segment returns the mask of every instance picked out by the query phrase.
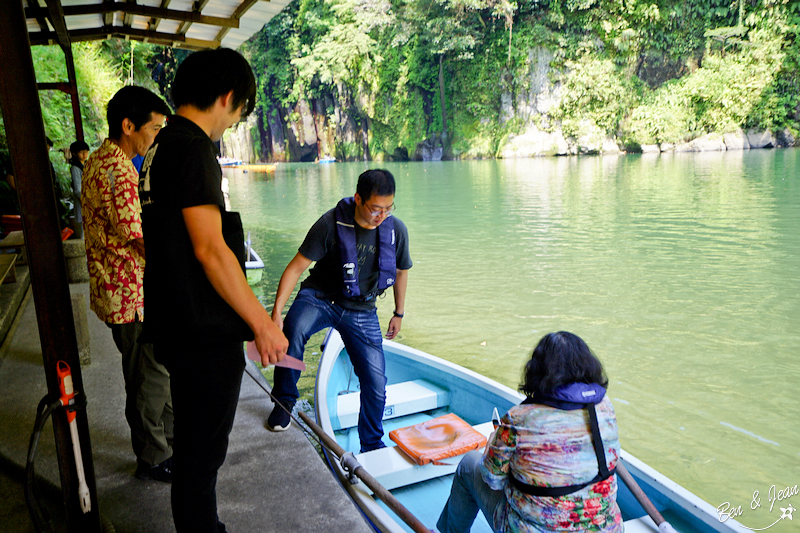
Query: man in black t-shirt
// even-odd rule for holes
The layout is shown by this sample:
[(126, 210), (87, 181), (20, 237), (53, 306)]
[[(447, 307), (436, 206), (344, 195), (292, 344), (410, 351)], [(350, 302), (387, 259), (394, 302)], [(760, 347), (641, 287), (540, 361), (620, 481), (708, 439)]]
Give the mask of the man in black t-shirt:
[[(404, 310), (408, 271), (411, 267), (406, 226), (391, 214), (394, 208), (395, 181), (390, 171), (368, 170), (360, 176), (354, 197), (341, 200), (337, 206), (323, 215), (310, 229), (298, 252), (286, 268), (279, 283), (272, 315), (276, 324), (281, 325), (289, 343), (288, 355), (302, 360), (305, 346), (310, 336), (327, 327), (333, 327), (340, 333), (360, 382), (361, 394), (361, 409), (358, 426), (362, 452), (384, 447), (382, 423), (386, 382), (382, 336), (375, 305), (376, 298), (389, 287), (393, 289), (395, 308), (386, 336), (390, 340), (400, 331)], [(299, 396), (296, 384), (300, 376), (300, 371), (275, 367), (273, 397), (290, 411)], [(268, 429), (282, 432), (290, 426), (289, 413), (276, 404), (268, 420)], [(281, 313), (301, 275), (315, 261), (315, 265), (303, 283), (284, 320)]]
[(222, 533), (226, 527), (218, 520), (215, 487), (218, 470), (225, 460), (229, 435), (234, 420), (244, 366), (243, 340), (254, 339), (265, 367), (283, 359), (289, 343), (248, 286), (244, 272), (244, 239), (238, 214), (225, 211), (216, 145), (225, 130), (253, 110), (256, 87), (252, 70), (243, 57), (233, 50), (222, 48), (193, 53), (179, 67), (171, 91), (178, 113), (171, 118), (144, 160), (139, 184), (147, 251), (144, 288), (149, 311), (144, 334), (152, 339), (156, 356), (170, 371), (174, 416), (172, 511), (177, 533)]

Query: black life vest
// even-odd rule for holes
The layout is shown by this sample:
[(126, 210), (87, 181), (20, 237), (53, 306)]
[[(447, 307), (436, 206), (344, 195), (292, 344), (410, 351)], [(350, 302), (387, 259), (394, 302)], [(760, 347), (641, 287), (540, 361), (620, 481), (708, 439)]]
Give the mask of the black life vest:
[(598, 474), (588, 482), (571, 486), (553, 487), (530, 485), (519, 480), (509, 471), (510, 483), (518, 490), (526, 494), (539, 497), (561, 497), (579, 491), (585, 487), (606, 479), (615, 473), (615, 469), (609, 470), (606, 463), (603, 441), (601, 436), (594, 402), (588, 403), (578, 403), (537, 395), (525, 399), (521, 404), (541, 404), (564, 410), (574, 410), (580, 408), (584, 408), (588, 410), (593, 445), (598, 465)]
[(378, 265), (379, 275), (377, 291), (363, 296), (359, 286), (358, 263), (358, 253), (356, 240), (354, 212), (355, 204), (353, 196), (340, 200), (334, 211), (336, 223), (337, 238), (342, 266), (343, 284), (343, 295), (352, 300), (369, 301), (373, 299), (395, 283), (396, 273), (396, 240), (393, 220), (390, 214), (377, 228), (378, 234), (377, 243)]

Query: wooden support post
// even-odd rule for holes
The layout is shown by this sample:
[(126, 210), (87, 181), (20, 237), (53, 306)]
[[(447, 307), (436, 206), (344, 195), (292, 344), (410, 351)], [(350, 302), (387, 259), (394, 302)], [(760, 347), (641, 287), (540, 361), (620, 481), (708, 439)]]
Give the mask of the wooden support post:
[[(0, 63), (2, 67), (0, 78), (0, 101), (18, 193), (42, 349), (47, 387), (52, 398), (59, 397), (56, 362), (63, 359), (71, 368), (75, 391), (84, 391), (58, 219), (54, 189), (25, 18), (21, 0), (0, 0)], [(84, 515), (79, 506), (77, 475), (69, 428), (64, 414), (60, 412), (53, 416), (54, 435), (69, 532), (97, 533), (101, 531), (86, 410), (77, 410), (77, 422), (86, 479), (91, 499), (91, 511)]]

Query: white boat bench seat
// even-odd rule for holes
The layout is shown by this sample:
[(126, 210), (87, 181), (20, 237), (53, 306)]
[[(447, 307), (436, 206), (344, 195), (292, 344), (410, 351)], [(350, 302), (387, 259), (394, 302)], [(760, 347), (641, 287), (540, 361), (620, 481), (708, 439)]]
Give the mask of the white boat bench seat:
[(624, 533), (655, 533), (659, 532), (659, 529), (651, 517), (645, 515), (644, 517), (624, 521)]
[[(434, 478), (448, 475), (454, 472), (463, 455), (456, 456), (440, 461), (448, 464), (438, 465), (430, 463), (422, 466), (415, 463), (406, 453), (396, 446), (392, 446), (355, 455), (359, 462), (376, 480), (388, 490), (409, 485)], [(493, 425), (491, 421), (472, 427), (477, 431), (488, 438), (493, 430)]]
[[(386, 401), (383, 418), (384, 420), (435, 409), (449, 405), (450, 396), (449, 391), (425, 380), (419, 379), (386, 386)], [(333, 429), (338, 430), (357, 426), (360, 407), (360, 392), (351, 392), (337, 396), (337, 417), (332, 417)]]

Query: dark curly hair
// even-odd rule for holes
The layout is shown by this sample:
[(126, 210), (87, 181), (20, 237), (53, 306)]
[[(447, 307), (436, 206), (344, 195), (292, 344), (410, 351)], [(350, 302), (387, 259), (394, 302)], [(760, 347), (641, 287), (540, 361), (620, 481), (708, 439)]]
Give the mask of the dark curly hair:
[(596, 383), (607, 389), (608, 382), (602, 364), (582, 339), (576, 335), (563, 331), (548, 334), (543, 337), (533, 351), (531, 358), (525, 365), (523, 382), (518, 389), (531, 398), (536, 394), (549, 394), (562, 385), (578, 382), (587, 383)]

